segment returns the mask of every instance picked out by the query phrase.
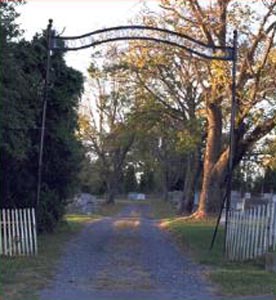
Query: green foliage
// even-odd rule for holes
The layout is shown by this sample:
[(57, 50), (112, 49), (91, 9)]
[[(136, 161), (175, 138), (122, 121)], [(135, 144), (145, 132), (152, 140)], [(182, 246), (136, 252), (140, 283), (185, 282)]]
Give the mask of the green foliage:
[[(1, 41), (0, 48), (2, 57), (1, 62), (1, 108), (0, 112), (1, 126), (1, 139), (0, 144), (2, 172), (0, 176), (2, 197), (1, 207), (27, 207), (36, 205), (36, 190), (42, 107), (42, 100), (45, 72), (45, 65), (47, 53), (45, 36), (36, 35), (31, 42), (19, 40), (19, 28), (15, 23), (16, 13), (15, 8), (16, 4), (5, 0), (0, 6), (1, 14)], [(51, 69), (50, 80), (43, 159), (42, 186), (41, 197), (38, 209), (38, 221), (39, 231), (52, 230), (62, 215), (66, 201), (74, 192), (77, 187), (76, 177), (83, 154), (82, 146), (75, 133), (78, 125), (77, 120), (77, 111), (80, 95), (82, 91), (83, 79), (80, 73), (66, 66), (65, 62), (61, 53), (54, 53), (51, 58)]]
[(123, 181), (124, 188), (124, 193), (134, 192), (137, 191), (138, 185), (135, 172), (135, 169), (133, 165), (128, 165), (125, 170), (124, 175), (124, 183)]
[(155, 188), (155, 184), (154, 171), (146, 167), (141, 175), (139, 186), (139, 191), (143, 192), (144, 193), (149, 193), (153, 192)]
[[(89, 70), (90, 79), (90, 83), (93, 90), (91, 94), (91, 105), (84, 114), (79, 116), (80, 129), (79, 133), (90, 154), (92, 154), (95, 161), (98, 167), (95, 171), (99, 176), (99, 181), (103, 181), (107, 196), (106, 203), (114, 203), (115, 197), (119, 190), (122, 180), (123, 172), (127, 157), (129, 153), (135, 138), (134, 128), (128, 118), (129, 102), (127, 95), (126, 85), (123, 85), (117, 70), (110, 69), (106, 67), (103, 67), (104, 63), (97, 52), (92, 58)], [(99, 58), (98, 62), (94, 58)]]
[(276, 171), (268, 168), (268, 169), (265, 170), (265, 172), (264, 176), (259, 176), (255, 179), (254, 184), (254, 189), (253, 187), (254, 192), (259, 193), (275, 193), (276, 191)]
[(81, 165), (81, 169), (78, 175), (78, 179), (80, 183), (80, 191), (96, 195), (101, 195), (105, 193), (106, 191), (106, 187), (103, 176), (102, 175), (102, 171), (101, 164), (99, 160), (95, 160), (91, 161), (88, 157), (86, 157), (82, 160)]

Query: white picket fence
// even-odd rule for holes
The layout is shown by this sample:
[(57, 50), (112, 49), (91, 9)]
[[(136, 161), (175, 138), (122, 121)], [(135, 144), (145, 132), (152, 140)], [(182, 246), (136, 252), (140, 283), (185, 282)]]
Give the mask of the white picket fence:
[(37, 236), (36, 227), (35, 208), (25, 208), (23, 209), (4, 209), (0, 210), (1, 223), (0, 238), (0, 255), (8, 256), (27, 255), (25, 256), (33, 255), (37, 255)]
[(272, 202), (266, 205), (261, 205), (242, 211), (230, 211), (229, 215), (226, 242), (226, 253), (229, 260), (236, 261), (242, 261), (255, 258), (261, 256), (270, 251), (276, 251), (276, 202)]

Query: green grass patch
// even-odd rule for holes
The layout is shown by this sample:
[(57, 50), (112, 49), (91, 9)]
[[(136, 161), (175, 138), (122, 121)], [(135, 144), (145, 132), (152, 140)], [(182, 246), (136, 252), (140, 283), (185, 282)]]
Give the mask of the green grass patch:
[(188, 251), (197, 262), (203, 264), (210, 266), (208, 274), (211, 280), (220, 287), (222, 292), (226, 295), (234, 296), (271, 294), (276, 295), (276, 275), (265, 271), (264, 268), (264, 263), (262, 259), (240, 263), (235, 263), (227, 261), (224, 257), (223, 252), (223, 229), (219, 228), (218, 234), (214, 248), (210, 251), (209, 249), (215, 224), (215, 219), (209, 219), (203, 221), (176, 219), (175, 220), (167, 223), (167, 227), (173, 234), (176, 238), (181, 248), (185, 249), (185, 251)]
[(155, 219), (169, 219), (169, 220), (175, 217), (176, 213), (176, 209), (172, 206), (172, 204), (161, 199), (155, 198), (150, 198), (148, 201), (148, 202), (152, 209), (152, 217)]

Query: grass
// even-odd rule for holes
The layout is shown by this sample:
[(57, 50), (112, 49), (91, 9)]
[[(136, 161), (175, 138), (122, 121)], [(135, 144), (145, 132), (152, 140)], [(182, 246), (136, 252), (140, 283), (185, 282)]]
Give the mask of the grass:
[[(219, 286), (223, 294), (232, 296), (245, 295), (271, 294), (276, 295), (276, 278), (275, 274), (264, 271), (263, 261), (240, 263), (230, 263), (224, 259), (222, 250), (223, 240), (223, 232), (220, 228), (214, 249), (209, 252), (209, 247), (215, 223), (215, 219), (210, 219), (202, 221), (184, 221), (183, 219), (175, 217), (175, 211), (170, 204), (154, 199), (148, 200), (152, 208), (153, 212), (152, 216), (157, 219), (163, 219), (162, 221), (166, 223), (166, 227), (174, 235), (180, 246), (185, 251), (190, 253), (197, 262), (208, 266), (208, 275), (212, 281)], [(35, 257), (18, 257), (12, 258), (0, 257), (0, 279), (1, 285), (0, 300), (39, 300), (35, 292), (48, 284), (54, 273), (54, 266), (61, 255), (66, 242), (70, 240), (86, 223), (100, 218), (103, 216), (109, 216), (117, 214), (125, 205), (133, 204), (133, 201), (119, 200), (115, 205), (109, 206), (102, 205), (97, 215), (90, 216), (74, 214), (66, 215), (63, 223), (62, 221), (54, 233), (40, 235), (38, 240), (39, 250), (39, 255)]]
[(150, 198), (147, 203), (149, 203), (152, 209), (152, 217), (155, 219), (165, 219), (165, 218), (169, 220), (173, 218), (175, 218), (176, 213), (176, 209), (168, 202), (166, 202), (157, 198)]
[(98, 215), (103, 216), (113, 216), (119, 213), (128, 203), (127, 201), (122, 200), (118, 200), (114, 203), (116, 204), (110, 204), (108, 205), (103, 203), (100, 207), (97, 213)]
[[(69, 237), (71, 232), (71, 228), (64, 224), (61, 224), (55, 233), (51, 235), (41, 235), (38, 240), (39, 248), (39, 255), (35, 257), (23, 257), (1, 258), (1, 274), (2, 292), (1, 290), (2, 299), (16, 300), (27, 299), (29, 300), (36, 299), (35, 294), (34, 296), (33, 291), (40, 288), (47, 284), (47, 280), (51, 275), (50, 267), (48, 266), (54, 264), (56, 258), (61, 250), (62, 245)], [(30, 291), (28, 286), (32, 286)]]
[(223, 232), (222, 228), (219, 229), (217, 239), (214, 247), (211, 252), (209, 248), (215, 224), (215, 218), (202, 221), (177, 219), (168, 221), (166, 226), (168, 230), (172, 232), (182, 249), (189, 252), (197, 262), (208, 266), (208, 276), (213, 282), (219, 286), (221, 291), (224, 295), (235, 296), (272, 294), (276, 296), (276, 275), (265, 271), (264, 268), (264, 262), (262, 259), (255, 261), (250, 261), (242, 263), (231, 263), (224, 258), (223, 251)]
[(53, 275), (55, 270), (54, 267), (64, 248), (65, 243), (71, 239), (83, 226), (86, 223), (99, 218), (94, 216), (74, 215), (66, 215), (64, 221), (59, 224), (54, 233), (48, 234), (43, 234), (38, 237), (39, 253), (37, 256), (31, 257), (0, 257), (0, 263), (1, 267), (0, 278), (1, 285), (0, 298), (2, 300), (37, 300), (38, 298), (36, 291), (46, 286)]
[(92, 215), (70, 214), (64, 216), (64, 220), (59, 225), (53, 233), (49, 234), (43, 234), (38, 237), (38, 256), (34, 257), (0, 257), (0, 280), (1, 284), (0, 293), (0, 300), (38, 300), (37, 291), (48, 284), (54, 273), (56, 263), (62, 254), (65, 244), (87, 223), (101, 218), (107, 216), (111, 216), (117, 214), (129, 202), (122, 200), (113, 205), (101, 205), (97, 214)]

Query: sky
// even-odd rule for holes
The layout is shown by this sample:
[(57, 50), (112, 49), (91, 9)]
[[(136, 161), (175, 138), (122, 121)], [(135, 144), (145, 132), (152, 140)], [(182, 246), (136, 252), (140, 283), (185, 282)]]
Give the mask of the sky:
[[(25, 38), (29, 40), (36, 33), (46, 28), (50, 18), (53, 19), (53, 24), (54, 28), (57, 32), (67, 36), (73, 35), (79, 35), (93, 31), (101, 28), (119, 25), (126, 25), (128, 21), (136, 15), (145, 5), (153, 11), (157, 11), (159, 7), (159, 0), (26, 0), (26, 4), (18, 7), (18, 11), (21, 15), (17, 21), (21, 24), (21, 28), (25, 30)], [(93, 50), (90, 47), (89, 49), (73, 52), (68, 52), (66, 55), (67, 64), (79, 70), (86, 75), (86, 71), (89, 65), (89, 58)], [(201, 0), (203, 4), (205, 0)]]
[[(47, 27), (48, 21), (52, 17), (54, 29), (66, 36), (75, 35), (79, 35), (106, 27), (121, 25), (126, 25), (128, 20), (136, 15), (140, 10), (145, 5), (152, 10), (158, 9), (158, 1), (154, 0), (77, 0), (27, 0), (26, 4), (18, 8), (18, 12), (22, 15), (18, 18), (18, 22), (25, 32), (24, 35), (26, 39), (30, 40), (35, 33), (39, 32)], [(75, 52), (68, 52), (66, 55), (67, 64), (85, 73), (89, 65), (89, 58), (93, 49), (88, 49)]]

